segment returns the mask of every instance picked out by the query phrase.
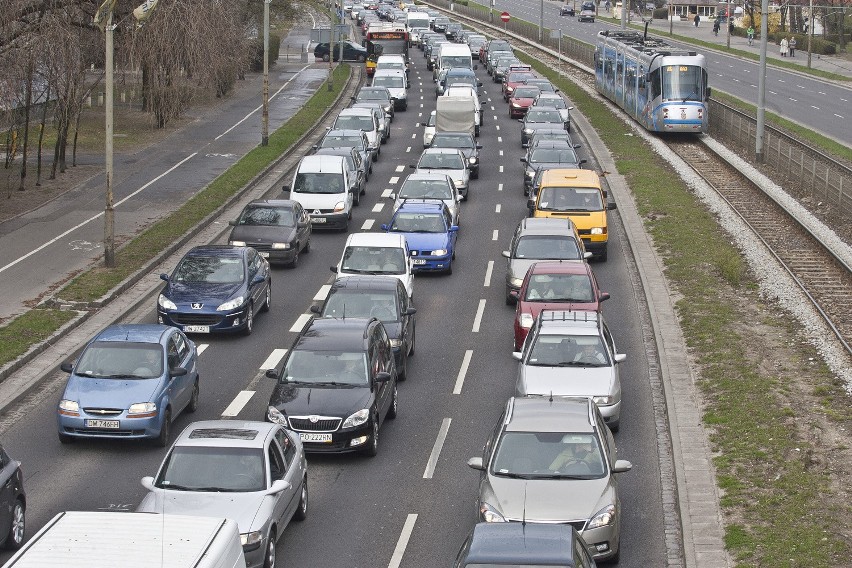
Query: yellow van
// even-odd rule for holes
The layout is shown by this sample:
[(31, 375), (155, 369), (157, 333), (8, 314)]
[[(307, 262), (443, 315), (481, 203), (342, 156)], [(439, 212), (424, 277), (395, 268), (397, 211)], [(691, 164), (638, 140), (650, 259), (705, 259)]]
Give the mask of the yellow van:
[(606, 260), (608, 239), (607, 210), (616, 208), (616, 203), (607, 203), (607, 193), (602, 189), (600, 177), (593, 171), (581, 169), (551, 169), (543, 173), (538, 194), (531, 212), (533, 217), (546, 218), (569, 218), (574, 222), (585, 245), (586, 250), (601, 260)]

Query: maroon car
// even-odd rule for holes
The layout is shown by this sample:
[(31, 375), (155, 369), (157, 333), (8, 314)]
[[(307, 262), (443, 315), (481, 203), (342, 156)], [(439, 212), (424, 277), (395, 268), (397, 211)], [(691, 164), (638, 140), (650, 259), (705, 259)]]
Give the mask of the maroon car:
[(521, 350), (530, 328), (542, 310), (579, 311), (592, 311), (599, 312), (603, 301), (609, 299), (610, 295), (600, 290), (590, 265), (584, 261), (546, 261), (535, 263), (529, 268), (519, 291), (510, 293), (517, 296), (516, 311), (514, 326), (514, 343), (516, 351)]
[(539, 88), (535, 86), (518, 85), (514, 90), (509, 100), (509, 114), (510, 118), (520, 118), (524, 116), (529, 108), (534, 102), (536, 98), (541, 92)]
[(515, 64), (510, 66), (506, 72), (502, 85), (503, 97), (507, 103), (515, 88), (524, 83), (528, 80), (538, 78), (531, 70), (531, 66), (527, 65), (519, 65)]

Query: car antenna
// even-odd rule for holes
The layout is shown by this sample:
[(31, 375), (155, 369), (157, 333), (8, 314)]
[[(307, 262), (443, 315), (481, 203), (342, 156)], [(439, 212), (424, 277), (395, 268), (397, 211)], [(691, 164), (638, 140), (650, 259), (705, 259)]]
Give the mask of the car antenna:
[(552, 390), (550, 391), (549, 402), (552, 403), (553, 401), (553, 397)]
[(527, 490), (528, 481), (525, 480), (524, 485), (524, 498), (522, 514), (522, 528), (525, 529), (526, 521), (526, 517), (525, 512), (526, 508)]

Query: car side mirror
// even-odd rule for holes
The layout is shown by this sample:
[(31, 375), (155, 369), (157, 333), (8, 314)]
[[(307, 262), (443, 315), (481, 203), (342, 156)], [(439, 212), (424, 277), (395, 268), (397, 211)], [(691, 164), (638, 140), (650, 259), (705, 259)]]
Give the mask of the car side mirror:
[(525, 121), (522, 119), (518, 119), (517, 118), (518, 122), (522, 123)]
[(480, 457), (472, 457), (467, 461), (467, 465), (473, 469), (477, 470), (484, 471), (485, 469), (482, 458)]
[(513, 353), (512, 351), (512, 357), (515, 359), (520, 361), (522, 358), (522, 352), (518, 351), (514, 351)]
[(529, 148), (530, 144), (528, 143), (523, 143), (522, 146), (524, 148)]
[(605, 292), (603, 292), (599, 294), (599, 302), (602, 302), (611, 298), (610, 294)]
[(521, 157), (520, 160), (520, 162), (525, 163), (527, 163), (527, 159), (525, 157)]
[(518, 290), (511, 290), (509, 293), (509, 295), (513, 298), (517, 300), (518, 299), (520, 295)]
[(69, 373), (73, 372), (73, 364), (70, 362), (62, 362), (60, 365), (60, 370), (64, 372)]
[(416, 169), (417, 166), (413, 164), (409, 164), (409, 168), (412, 169)]
[(396, 199), (396, 195), (395, 193), (391, 193), (386, 197), (389, 199), (393, 201), (397, 200)]
[(478, 65), (476, 64), (473, 65), (473, 70), (478, 70)]
[(315, 304), (311, 306), (309, 310), (312, 313), (317, 314), (321, 314), (321, 310), (319, 306)]
[(578, 164), (581, 165), (587, 163), (587, 159), (582, 159), (578, 161)]
[(265, 277), (261, 274), (256, 274), (253, 278), (251, 282), (251, 285), (257, 285), (262, 283), (265, 281)]
[(449, 228), (450, 233), (451, 232), (458, 232), (460, 226), (454, 225)]
[(377, 383), (381, 383), (388, 382), (391, 378), (391, 374), (383, 371), (376, 374), (375, 378), (375, 382)]
[(619, 353), (615, 354), (614, 359), (616, 363), (620, 363), (626, 360), (627, 356), (627, 355), (622, 353)]
[(267, 369), (265, 372), (265, 376), (268, 378), (274, 379), (278, 380), (278, 374), (276, 370), (274, 369)]
[(280, 479), (275, 481), (271, 484), (270, 488), (265, 491), (265, 495), (274, 495), (282, 492), (290, 488), (291, 486), (290, 482)]
[(188, 370), (185, 368), (181, 367), (178, 367), (174, 368), (170, 368), (169, 373), (170, 377), (177, 377), (184, 376), (188, 374)]
[(573, 148), (576, 149), (578, 149), (582, 146), (579, 144), (573, 144)]
[(711, 96), (712, 91), (711, 87), (708, 87), (706, 88), (705, 97), (709, 99)]
[(141, 485), (148, 491), (154, 491), (154, 478), (151, 476), (144, 476), (140, 481)]
[(568, 111), (574, 110), (575, 107), (571, 106), (570, 106), (568, 107), (567, 108)]
[(387, 224), (381, 224), (380, 227), (381, 230), (384, 231), (389, 231), (389, 225)]
[(169, 275), (164, 273), (161, 273), (160, 275), (160, 279), (167, 282), (169, 281)]
[(480, 81), (477, 81), (477, 85), (478, 87), (482, 87), (483, 85), (484, 84)]
[(593, 254), (591, 252), (587, 251), (585, 253), (584, 251), (583, 257), (584, 259), (588, 259), (592, 258)]
[(608, 202), (607, 205), (607, 209), (609, 210), (613, 210), (617, 209), (617, 204), (614, 202)]
[(330, 271), (334, 273), (337, 273), (338, 269), (337, 266), (330, 266)]
[(405, 314), (403, 315), (407, 315), (410, 316), (416, 314), (417, 311), (416, 308), (410, 307), (405, 311)]
[(477, 150), (480, 150), (484, 147), (480, 144), (477, 144), (476, 147)]
[(228, 221), (228, 223), (231, 226), (235, 226), (237, 225), (237, 221), (235, 220)]
[(357, 100), (356, 96), (350, 96), (350, 100), (355, 101)]
[(506, 250), (505, 250), (501, 253), (503, 257), (507, 258), (511, 258), (510, 251)]
[(620, 473), (630, 471), (632, 468), (632, 463), (626, 460), (617, 460), (612, 468), (612, 473)]
[(312, 148), (314, 150), (316, 150), (320, 147), (317, 145), (313, 145)]

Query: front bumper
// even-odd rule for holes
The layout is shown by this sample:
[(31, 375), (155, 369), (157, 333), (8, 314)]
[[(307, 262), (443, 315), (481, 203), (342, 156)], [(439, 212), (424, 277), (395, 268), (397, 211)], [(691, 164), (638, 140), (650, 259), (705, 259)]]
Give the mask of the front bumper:
[[(314, 453), (349, 453), (359, 451), (370, 444), (372, 432), (371, 422), (370, 420), (355, 428), (340, 429), (331, 433), (331, 442), (316, 442), (302, 441), (305, 452)], [(299, 434), (313, 434), (313, 432), (304, 432), (298, 431)]]
[[(312, 229), (345, 229), (348, 225), (349, 214), (345, 212), (340, 213), (316, 214), (310, 214)], [(319, 219), (325, 219), (323, 221)]]
[(618, 522), (608, 526), (585, 530), (579, 532), (591, 550), (596, 550), (592, 557), (597, 561), (601, 561), (612, 557), (618, 551), (619, 545), (619, 533)]
[(595, 256), (599, 256), (606, 253), (607, 249), (608, 241), (607, 235), (605, 233), (604, 235), (586, 236), (581, 237), (581, 239), (587, 252), (591, 252)]
[[(159, 412), (156, 416), (145, 418), (128, 418), (126, 410), (118, 415), (87, 414), (82, 407), (78, 417), (57, 414), (58, 429), (61, 434), (79, 438), (139, 439), (159, 437), (162, 425), (163, 417)], [(119, 428), (87, 427), (87, 420), (118, 421)]]
[[(445, 271), (449, 269), (452, 261), (451, 254), (443, 256), (421, 256), (413, 257), (413, 261), (412, 272), (432, 272)], [(418, 264), (417, 261), (423, 261), (423, 264)]]
[(159, 323), (176, 327), (187, 333), (235, 332), (245, 328), (245, 319), (246, 305), (234, 310), (218, 312), (202, 310), (195, 310), (179, 306), (177, 310), (165, 310), (158, 305), (157, 310)]

